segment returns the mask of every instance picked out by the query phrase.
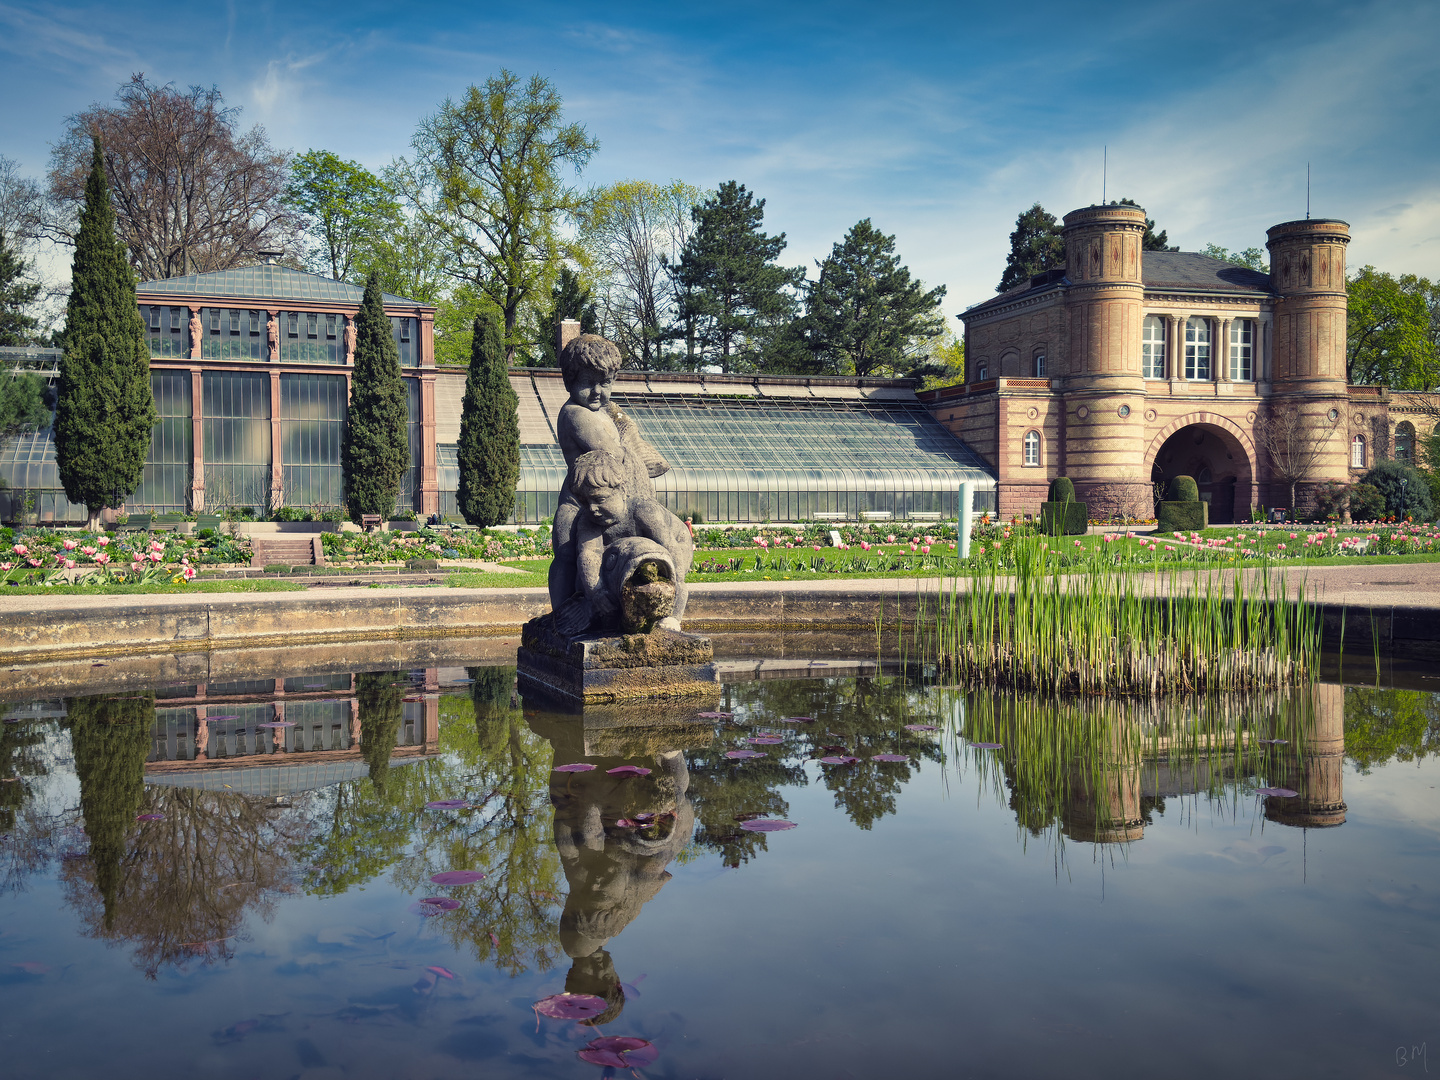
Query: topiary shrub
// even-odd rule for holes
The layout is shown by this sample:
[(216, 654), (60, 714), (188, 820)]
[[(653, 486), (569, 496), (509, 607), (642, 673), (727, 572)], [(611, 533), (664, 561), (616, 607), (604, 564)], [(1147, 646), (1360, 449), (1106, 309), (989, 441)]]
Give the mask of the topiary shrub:
[(1379, 463), (1364, 476), (1362, 483), (1375, 487), (1385, 502), (1384, 514), (1398, 518), (1410, 517), (1417, 521), (1430, 521), (1435, 514), (1429, 484), (1416, 468), (1406, 463), (1392, 460)]
[(1169, 500), (1159, 502), (1157, 509), (1157, 531), (1162, 533), (1198, 531), (1208, 527), (1208, 517), (1209, 505), (1199, 499), (1198, 485), (1191, 476), (1178, 476), (1169, 481)]
[(1050, 483), (1049, 500), (1041, 504), (1040, 530), (1043, 534), (1052, 536), (1071, 535), (1084, 535), (1088, 529), (1088, 504), (1075, 501), (1075, 493), (1072, 481), (1065, 477), (1056, 477)]
[(1351, 520), (1357, 522), (1375, 521), (1385, 515), (1385, 498), (1373, 485), (1358, 483), (1349, 488), (1349, 504)]
[(1062, 503), (1075, 501), (1075, 490), (1072, 481), (1066, 477), (1060, 476), (1053, 479), (1050, 484), (1048, 501)]
[(1200, 502), (1197, 482), (1191, 476), (1179, 475), (1170, 480), (1168, 492), (1169, 501), (1180, 502)]

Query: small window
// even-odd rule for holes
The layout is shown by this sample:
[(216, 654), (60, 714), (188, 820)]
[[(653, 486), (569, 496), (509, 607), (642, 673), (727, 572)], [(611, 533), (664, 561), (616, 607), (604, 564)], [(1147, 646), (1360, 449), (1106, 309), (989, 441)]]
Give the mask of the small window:
[(986, 365), (980, 364), (976, 370), (975, 378), (977, 382), (984, 382), (988, 377), (988, 369)]
[(1142, 337), (1142, 376), (1147, 379), (1166, 379), (1166, 359), (1165, 355), (1166, 341), (1165, 320), (1157, 316), (1148, 316), (1143, 320)]
[(326, 337), (332, 340), (337, 337), (337, 315), (333, 314), (326, 314)]
[(1352, 440), (1350, 466), (1354, 469), (1365, 469), (1366, 457), (1366, 441), (1363, 435), (1356, 435)]
[(209, 328), (211, 333), (218, 334), (221, 328), (221, 314), (220, 309), (214, 308), (209, 308)]
[(1403, 421), (1396, 427), (1394, 444), (1395, 448), (1395, 460), (1403, 462), (1411, 462), (1414, 456), (1415, 432), (1414, 426), (1408, 421)]
[(240, 332), (241, 314), (240, 309), (233, 309), (229, 311), (230, 319), (230, 333), (237, 336)]
[(250, 335), (253, 337), (259, 336), (261, 329), (265, 322), (261, 311), (252, 310), (248, 312), (250, 322), (249, 327)]
[(1254, 382), (1254, 320), (1238, 319), (1231, 323), (1229, 347), (1230, 380), (1235, 381)]
[(407, 342), (410, 340), (410, 324), (411, 320), (408, 318), (402, 318), (399, 320), (400, 328), (400, 341)]
[(182, 313), (183, 309), (179, 307), (170, 307), (170, 328), (172, 332), (180, 332), (185, 324), (182, 320)]
[(293, 338), (298, 337), (299, 330), (298, 325), (299, 315), (295, 312), (290, 312), (287, 316), (287, 336)]
[(160, 317), (161, 309), (157, 306), (148, 306), (149, 322), (149, 330), (158, 332), (160, 329)]
[(1046, 377), (1046, 358), (1044, 352), (1037, 352), (1034, 357), (1034, 377), (1039, 378)]
[(1031, 430), (1026, 433), (1023, 440), (1023, 463), (1025, 467), (1038, 467), (1040, 463), (1040, 437), (1038, 432)]
[(318, 338), (318, 313), (307, 313), (307, 337), (313, 339)]
[(1185, 379), (1193, 381), (1211, 381), (1211, 329), (1209, 319), (1191, 318), (1185, 322)]

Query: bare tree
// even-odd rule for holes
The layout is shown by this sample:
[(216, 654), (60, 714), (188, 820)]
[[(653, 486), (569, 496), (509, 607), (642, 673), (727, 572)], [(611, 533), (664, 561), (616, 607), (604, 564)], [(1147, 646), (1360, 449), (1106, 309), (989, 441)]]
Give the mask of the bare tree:
[(1288, 505), (1293, 515), (1295, 509), (1297, 485), (1307, 477), (1334, 435), (1338, 425), (1319, 416), (1305, 414), (1297, 407), (1274, 406), (1266, 417), (1257, 420), (1255, 427), (1257, 440), (1270, 462), (1273, 476), (1288, 487)]
[(51, 211), (45, 232), (59, 243), (73, 243), (92, 152), (92, 132), (100, 136), (117, 219), (117, 230), (142, 281), (224, 269), (254, 260), (262, 249), (282, 249), (294, 242), (301, 226), (294, 212), (282, 203), (288, 177), (288, 155), (273, 148), (260, 125), (242, 133), (236, 129), (239, 109), (225, 107), (219, 89), (194, 86), (184, 91), (148, 83), (142, 72), (118, 89), (116, 106), (98, 104), (68, 119), (65, 135), (53, 149), (49, 176)]
[(18, 163), (0, 155), (0, 233), (6, 246), (17, 252), (22, 251), (40, 236), (44, 200), (38, 183), (32, 178), (21, 175)]

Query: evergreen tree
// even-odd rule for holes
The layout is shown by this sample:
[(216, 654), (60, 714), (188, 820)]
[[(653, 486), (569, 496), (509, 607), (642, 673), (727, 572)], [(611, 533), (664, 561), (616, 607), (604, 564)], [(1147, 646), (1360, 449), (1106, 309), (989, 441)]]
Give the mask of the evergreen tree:
[(895, 238), (875, 229), (867, 217), (853, 226), (819, 266), (819, 278), (810, 289), (807, 317), (810, 344), (826, 373), (865, 376), (879, 372), (908, 373), (918, 358), (912, 351), (915, 340), (936, 337), (943, 333), (943, 317), (936, 311), (947, 290), (942, 285), (926, 292), (921, 282), (912, 278), (895, 253)]
[(518, 400), (508, 378), (502, 326), (493, 307), (478, 316), (474, 327), (472, 356), (467, 376), (457, 453), (459, 470), (458, 505), (467, 523), (488, 528), (506, 522), (513, 512), (520, 465), (518, 411)]
[(93, 160), (77, 235), (56, 404), (55, 437), (59, 477), (70, 501), (87, 506), (91, 531), (98, 528), (101, 509), (118, 504), (140, 484), (156, 418), (151, 389), (148, 346), (137, 303), (134, 277), (116, 235), (116, 224), (98, 136), (93, 140)]
[[(1166, 231), (1162, 230), (1157, 234), (1154, 230), (1155, 221), (1147, 217), (1145, 223), (1145, 231), (1142, 238), (1142, 251), (1179, 251), (1179, 246), (1168, 246), (1168, 236)], [(1129, 206), (1139, 208), (1139, 204), (1128, 198), (1121, 198), (1116, 205)]]
[(1018, 216), (1016, 228), (1010, 235), (1010, 250), (1005, 269), (996, 291), (1003, 292), (1025, 283), (1033, 276), (1065, 265), (1065, 252), (1060, 223), (1038, 203)]
[(580, 321), (582, 334), (599, 334), (600, 329), (597, 305), (592, 299), (591, 289), (568, 267), (562, 266), (557, 280), (551, 289), (551, 305), (533, 324), (531, 332), (534, 342), (528, 358), (535, 366), (558, 367), (558, 353), (556, 347), (557, 328), (562, 320)]
[(403, 473), (411, 464), (407, 433), (407, 395), (400, 369), (398, 352), (389, 318), (385, 313), (377, 276), (370, 274), (356, 321), (356, 340), (350, 404), (347, 412), (341, 455), (346, 501), (352, 520), (358, 524), (363, 514), (389, 515), (395, 511)]
[(766, 342), (782, 330), (794, 312), (795, 301), (789, 290), (804, 282), (804, 268), (785, 268), (773, 263), (787, 244), (783, 233), (770, 237), (761, 231), (765, 200), (754, 200), (752, 194), (735, 181), (722, 182), (716, 194), (691, 210), (695, 227), (673, 270), (680, 310), (677, 327), (695, 339), (687, 357), (692, 366), (711, 364), (726, 372), (750, 370), (763, 365)]
[(40, 294), (40, 283), (26, 280), (27, 265), (19, 253), (8, 242), (0, 230), (0, 346), (23, 346), (34, 342), (38, 319), (28, 314), (27, 310)]

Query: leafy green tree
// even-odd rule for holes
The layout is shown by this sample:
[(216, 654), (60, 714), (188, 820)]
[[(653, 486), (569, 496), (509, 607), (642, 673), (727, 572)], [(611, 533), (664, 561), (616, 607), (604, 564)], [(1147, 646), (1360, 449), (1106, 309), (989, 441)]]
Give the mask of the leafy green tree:
[(140, 484), (156, 418), (151, 389), (148, 346), (136, 299), (134, 276), (126, 261), (125, 249), (116, 239), (115, 214), (111, 204), (98, 135), (93, 141), (93, 160), (77, 236), (56, 405), (55, 436), (59, 477), (70, 501), (87, 506), (90, 531), (98, 528), (102, 508), (117, 505)]
[(307, 256), (307, 265), (318, 272), (328, 272), (335, 280), (348, 280), (361, 249), (370, 246), (371, 238), (397, 217), (399, 208), (395, 195), (384, 181), (356, 162), (342, 160), (330, 151), (313, 149), (296, 157), (291, 163), (291, 176), (283, 202), (306, 217), (309, 231), (318, 243)]
[(1436, 315), (1431, 306), (1435, 288), (1428, 280), (1405, 274), (1398, 278), (1365, 265), (1347, 283), (1348, 303), (1346, 360), (1348, 381), (1355, 384), (1378, 383), (1395, 389), (1428, 390), (1440, 385), (1440, 357), (1436, 345)]
[(1198, 254), (1264, 273), (1268, 273), (1269, 269), (1261, 249), (1254, 247), (1234, 252), (1222, 246), (1211, 243), (1207, 243)]
[(895, 238), (875, 229), (867, 217), (853, 226), (819, 266), (819, 279), (809, 287), (807, 319), (811, 347), (825, 372), (862, 377), (882, 372), (904, 374), (916, 365), (912, 347), (917, 340), (927, 341), (944, 333), (944, 320), (938, 309), (947, 289), (942, 285), (926, 292), (922, 283), (912, 277), (895, 252)]
[(954, 333), (947, 324), (942, 335), (931, 346), (929, 363), (922, 377), (922, 389), (934, 389), (964, 382), (965, 372), (964, 340)]
[(25, 429), (47, 429), (51, 420), (51, 409), (47, 399), (48, 388), (44, 378), (32, 372), (24, 372), (10, 379), (0, 378), (0, 438), (7, 437)]
[(520, 465), (518, 414), (518, 399), (509, 382), (502, 333), (497, 315), (492, 307), (477, 318), (473, 333), (474, 347), (466, 382), (457, 452), (459, 470), (458, 507), (468, 523), (487, 528), (507, 522), (513, 512)]
[(150, 746), (150, 728), (154, 718), (154, 699), (152, 695), (122, 698), (102, 697), (71, 699), (67, 705), (67, 716), (80, 791), (80, 806), (89, 843), (95, 886), (104, 902), (104, 923), (108, 929), (114, 922), (128, 837), (135, 826), (144, 788), (144, 767)]
[(1003, 292), (1025, 283), (1032, 277), (1048, 270), (1065, 267), (1065, 252), (1061, 223), (1038, 203), (1018, 216), (1015, 230), (1010, 235), (1010, 249), (1005, 269), (996, 291)]
[[(1157, 234), (1154, 230), (1155, 222), (1147, 216), (1145, 223), (1145, 231), (1142, 238), (1142, 251), (1179, 251), (1179, 246), (1168, 246), (1168, 236), (1166, 231), (1162, 230)], [(1116, 205), (1140, 208), (1140, 204), (1128, 198), (1121, 198)]]
[(579, 321), (582, 334), (599, 334), (601, 330), (597, 304), (592, 299), (592, 291), (572, 269), (562, 266), (557, 280), (550, 292), (551, 304), (533, 320), (530, 336), (534, 342), (525, 349), (525, 358), (531, 366), (558, 367), (558, 353), (556, 347), (557, 330), (560, 322), (566, 320)]
[(524, 304), (548, 288), (565, 257), (579, 254), (561, 232), (562, 223), (584, 210), (584, 194), (562, 182), (563, 168), (582, 169), (599, 146), (581, 124), (563, 124), (561, 98), (550, 81), (535, 75), (524, 86), (514, 73), (504, 70), (481, 87), (470, 86), (461, 102), (447, 100), (436, 114), (423, 120), (411, 142), (417, 159), (399, 166), (401, 190), (433, 240), (443, 249), (447, 274), (487, 297), (503, 314), (509, 361), (513, 361), (517, 329)]
[(797, 303), (791, 291), (804, 281), (804, 269), (780, 267), (774, 261), (786, 246), (785, 233), (768, 236), (761, 230), (765, 203), (735, 181), (725, 181), (714, 195), (691, 209), (694, 228), (672, 272), (681, 300), (678, 324), (683, 327), (688, 319), (693, 319), (694, 344), (687, 343), (687, 361), (691, 366), (714, 365), (724, 372), (752, 370), (763, 366), (766, 341), (792, 317)]
[(1440, 697), (1431, 692), (1396, 689), (1347, 687), (1345, 691), (1344, 714), (1344, 742), (1346, 756), (1363, 774), (1393, 759), (1403, 762), (1419, 761), (1440, 751)]
[(408, 405), (391, 324), (386, 316), (377, 277), (370, 275), (356, 320), (356, 339), (351, 396), (344, 429), (341, 458), (347, 505), (353, 521), (359, 523), (363, 514), (390, 515), (395, 509), (403, 472), (411, 465), (407, 433)]
[(1375, 488), (1385, 500), (1385, 512), (1398, 518), (1410, 517), (1417, 521), (1431, 521), (1435, 515), (1430, 495), (1430, 485), (1417, 469), (1401, 461), (1390, 460), (1377, 463), (1364, 477), (1361, 482)]
[(40, 295), (41, 284), (27, 279), (28, 266), (17, 249), (0, 232), (0, 346), (23, 346), (34, 342), (39, 320), (28, 311)]

